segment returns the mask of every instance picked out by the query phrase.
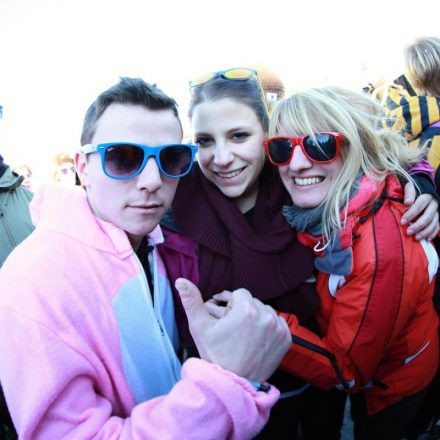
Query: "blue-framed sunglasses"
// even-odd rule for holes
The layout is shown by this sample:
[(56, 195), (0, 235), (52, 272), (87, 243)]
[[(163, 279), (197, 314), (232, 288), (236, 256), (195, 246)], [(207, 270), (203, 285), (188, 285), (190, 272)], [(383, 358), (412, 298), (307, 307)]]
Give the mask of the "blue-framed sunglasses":
[(133, 178), (141, 173), (150, 157), (154, 157), (161, 173), (166, 176), (172, 178), (179, 178), (189, 173), (192, 167), (198, 147), (190, 144), (170, 144), (153, 147), (129, 142), (110, 142), (112, 143), (90, 144), (86, 144), (80, 148), (86, 154), (97, 152), (100, 154), (102, 167), (104, 174), (112, 179), (125, 180)]

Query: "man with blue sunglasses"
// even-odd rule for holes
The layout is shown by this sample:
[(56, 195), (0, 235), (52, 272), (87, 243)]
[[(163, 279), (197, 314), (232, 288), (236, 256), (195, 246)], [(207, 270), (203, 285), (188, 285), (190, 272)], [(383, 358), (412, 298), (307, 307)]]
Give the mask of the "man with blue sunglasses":
[(21, 439), (82, 438), (160, 439), (164, 438), (251, 439), (263, 426), (279, 394), (277, 390), (262, 382), (272, 373), (289, 347), (291, 338), (285, 321), (241, 288), (235, 292), (224, 317), (218, 319), (209, 315), (197, 288), (187, 280), (177, 279), (176, 286), (187, 315), (191, 331), (202, 359), (189, 359), (182, 366), (178, 357), (179, 341), (174, 315), (174, 300), (164, 267), (155, 246), (164, 240), (158, 223), (171, 204), (179, 179), (190, 171), (197, 147), (181, 143), (182, 131), (175, 102), (158, 89), (138, 79), (122, 78), (118, 84), (101, 94), (86, 113), (81, 140), (82, 147), (75, 157), (75, 166), (83, 187), (47, 186), (34, 197), (31, 208), (35, 230), (10, 256), (0, 272), (0, 352), (3, 360), (0, 364), (0, 377), (15, 426)]

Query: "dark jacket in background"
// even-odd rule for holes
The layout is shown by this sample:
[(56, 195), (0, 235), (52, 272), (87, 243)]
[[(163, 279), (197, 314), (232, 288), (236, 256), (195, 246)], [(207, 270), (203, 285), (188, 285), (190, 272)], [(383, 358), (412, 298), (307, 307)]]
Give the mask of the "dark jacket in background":
[(11, 170), (7, 165), (0, 177), (0, 268), (11, 251), (32, 232), (33, 226), (30, 218), (28, 206), (33, 195), (31, 191), (21, 186), (23, 177), (15, 174)]
[[(23, 177), (16, 174), (11, 171), (10, 167), (4, 164), (2, 157), (0, 155), (0, 269), (10, 252), (30, 234), (34, 228), (31, 221), (29, 211), (29, 203), (33, 196), (32, 192), (22, 186)], [(0, 438), (7, 440), (17, 438), (6, 404), (1, 387), (0, 388)]]

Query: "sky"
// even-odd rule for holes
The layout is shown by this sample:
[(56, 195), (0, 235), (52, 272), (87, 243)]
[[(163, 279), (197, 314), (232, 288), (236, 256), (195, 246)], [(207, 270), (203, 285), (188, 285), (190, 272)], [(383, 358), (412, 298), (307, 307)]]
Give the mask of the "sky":
[(188, 81), (207, 72), (252, 65), (262, 65), (275, 72), (283, 81), (287, 90), (327, 85), (337, 85), (359, 90), (363, 85), (381, 78), (392, 79), (403, 71), (403, 47), (417, 36), (439, 35), (440, 2), (436, 0), (419, 0), (416, 9), (381, 0), (358, 1), (336, 0), (272, 0), (268, 2), (244, 0), (142, 0), (0, 0), (0, 103), (4, 108), (3, 118), (0, 122), (0, 153), (8, 164), (15, 166), (24, 163), (30, 165), (38, 184), (50, 180), (53, 170), (53, 155), (62, 152), (73, 154), (78, 147), (82, 120), (86, 110), (99, 93), (117, 82), (120, 76), (136, 76), (156, 84), (177, 100), (186, 133), (191, 134), (186, 115), (189, 98)]

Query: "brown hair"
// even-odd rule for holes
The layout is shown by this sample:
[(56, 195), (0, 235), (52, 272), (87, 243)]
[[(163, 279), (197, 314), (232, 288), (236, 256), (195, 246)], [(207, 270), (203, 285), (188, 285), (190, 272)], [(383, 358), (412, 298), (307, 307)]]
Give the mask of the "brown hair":
[(405, 50), (405, 59), (408, 76), (413, 85), (420, 94), (439, 97), (440, 95), (440, 38), (436, 37), (417, 38), (413, 44), (409, 45)]
[(99, 95), (89, 108), (86, 113), (84, 120), (81, 137), (81, 146), (90, 143), (95, 132), (97, 122), (104, 112), (112, 103), (131, 104), (140, 105), (152, 110), (164, 110), (168, 109), (172, 110), (177, 119), (180, 121), (177, 108), (177, 102), (163, 92), (154, 84), (149, 84), (139, 78), (122, 77), (119, 82)]

